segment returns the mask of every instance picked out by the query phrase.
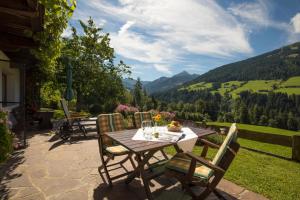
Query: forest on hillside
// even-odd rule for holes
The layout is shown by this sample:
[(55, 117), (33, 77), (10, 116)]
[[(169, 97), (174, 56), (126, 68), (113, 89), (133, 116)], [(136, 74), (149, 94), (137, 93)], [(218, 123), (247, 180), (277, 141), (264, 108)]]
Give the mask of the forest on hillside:
[(180, 90), (180, 91), (173, 90), (173, 91), (166, 92), (154, 95), (156, 96), (154, 97), (162, 101), (160, 108), (169, 111), (175, 111), (177, 117), (190, 120), (203, 121), (236, 122), (248, 124), (267, 126), (275, 127), (292, 130), (300, 130), (300, 95), (289, 95), (281, 93), (271, 93), (265, 94), (253, 93), (246, 91), (241, 92), (239, 98), (233, 98), (228, 94), (222, 96), (218, 93), (212, 94), (209, 90), (193, 91)]
[(267, 80), (282, 79), (284, 80), (290, 77), (300, 75), (300, 42), (298, 42), (264, 54), (241, 61), (221, 66), (206, 73), (193, 80), (192, 83), (203, 82), (220, 82), (237, 81), (260, 80)]

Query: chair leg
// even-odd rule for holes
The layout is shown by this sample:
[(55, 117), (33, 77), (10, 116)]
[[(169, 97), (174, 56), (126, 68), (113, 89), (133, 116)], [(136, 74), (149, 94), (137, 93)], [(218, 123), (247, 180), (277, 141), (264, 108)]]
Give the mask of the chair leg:
[(161, 152), (164, 158), (167, 160), (169, 159), (165, 152), (162, 150), (161, 151)]
[(208, 197), (212, 191), (211, 189), (207, 187), (201, 194), (201, 195), (196, 198), (199, 200), (200, 200), (204, 199)]
[(103, 159), (103, 162), (101, 166), (99, 168), (101, 171), (104, 166), (105, 165), (109, 162), (111, 158), (109, 157), (104, 161)]
[(84, 126), (82, 125), (79, 126), (79, 127), (82, 132), (84, 137), (86, 138), (86, 130)]
[(101, 171), (103, 168), (106, 175), (108, 182), (109, 186), (112, 187), (112, 182), (110, 178), (110, 176), (107, 168), (107, 164), (110, 160), (112, 158), (108, 157), (105, 161), (103, 157), (101, 157), (102, 163), (102, 165), (98, 167), (98, 170), (101, 177), (102, 177), (102, 173)]
[(134, 170), (136, 169), (136, 166), (132, 157), (132, 155), (129, 155), (129, 159), (132, 165)]
[(112, 183), (108, 170), (105, 164), (103, 167), (106, 174), (106, 178), (107, 176), (109, 186), (112, 187), (113, 186)]

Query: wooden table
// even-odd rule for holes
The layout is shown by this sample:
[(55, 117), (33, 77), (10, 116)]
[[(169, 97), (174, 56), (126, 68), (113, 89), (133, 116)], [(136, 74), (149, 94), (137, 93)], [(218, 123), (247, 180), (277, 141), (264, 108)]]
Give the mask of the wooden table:
[[(148, 162), (151, 157), (158, 151), (166, 147), (170, 146), (174, 146), (178, 153), (182, 150), (178, 147), (176, 143), (168, 142), (141, 141), (136, 140), (132, 140), (133, 135), (134, 136), (138, 129), (132, 129), (130, 130), (126, 130), (107, 133), (107, 136), (118, 143), (124, 146), (129, 150), (136, 155), (136, 157), (138, 164), (137, 168), (133, 172), (133, 173), (128, 176), (125, 182), (128, 184), (136, 177), (140, 175), (143, 182), (146, 193), (148, 199), (152, 199), (151, 192), (149, 186), (149, 181), (155, 177), (151, 176), (147, 176), (146, 173), (145, 166)], [(210, 129), (206, 129), (200, 128), (190, 127), (193, 131), (193, 132), (197, 134), (199, 138), (207, 136), (215, 133), (215, 131)]]

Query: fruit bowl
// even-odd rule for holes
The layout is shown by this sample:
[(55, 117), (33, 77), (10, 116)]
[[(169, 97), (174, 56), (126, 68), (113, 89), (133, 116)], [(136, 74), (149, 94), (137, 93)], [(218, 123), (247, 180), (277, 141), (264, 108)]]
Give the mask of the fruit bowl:
[(175, 132), (181, 132), (182, 127), (180, 126), (169, 126), (167, 127), (168, 131)]
[(179, 124), (180, 123), (176, 121), (172, 121), (167, 127), (168, 131), (175, 132), (180, 132), (182, 128), (183, 127)]

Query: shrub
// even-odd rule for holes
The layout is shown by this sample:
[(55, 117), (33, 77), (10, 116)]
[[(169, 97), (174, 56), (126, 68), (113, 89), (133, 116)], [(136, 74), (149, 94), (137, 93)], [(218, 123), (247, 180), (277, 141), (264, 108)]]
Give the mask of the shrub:
[(8, 128), (7, 115), (5, 112), (1, 111), (0, 112), (0, 163), (6, 160), (10, 152), (11, 153), (13, 149), (12, 142), (13, 144), (13, 137), (11, 133)]
[(63, 119), (65, 116), (64, 111), (62, 110), (54, 110), (53, 118), (56, 119)]
[(128, 105), (119, 104), (115, 110), (115, 112), (121, 113), (126, 119), (129, 116), (134, 114), (134, 113), (139, 111), (138, 108)]
[(48, 82), (44, 84), (41, 89), (41, 102), (42, 106), (51, 108), (56, 109), (58, 108), (60, 104), (59, 102), (61, 98), (61, 94), (59, 90), (58, 89), (54, 89), (56, 88), (53, 82)]

